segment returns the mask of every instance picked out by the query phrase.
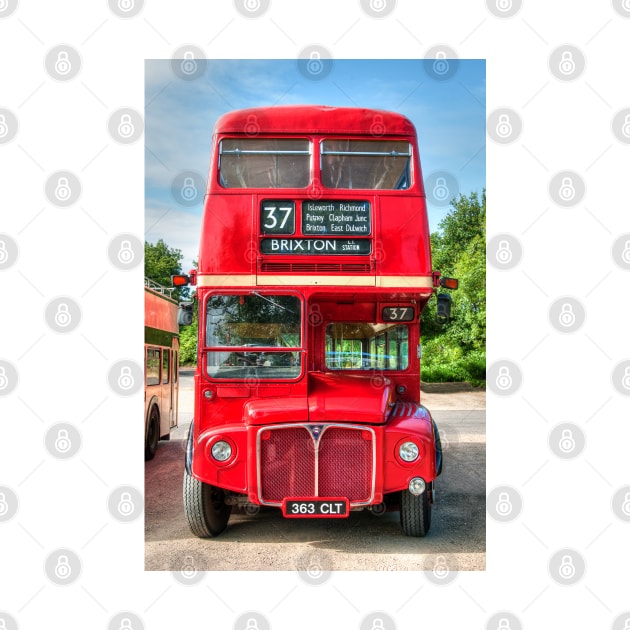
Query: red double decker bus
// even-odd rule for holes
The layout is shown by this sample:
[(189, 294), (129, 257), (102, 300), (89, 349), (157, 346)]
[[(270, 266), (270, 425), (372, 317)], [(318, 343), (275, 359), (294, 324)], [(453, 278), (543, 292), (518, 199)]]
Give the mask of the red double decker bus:
[(194, 418), (187, 440), (184, 480), (184, 509), (192, 532), (201, 537), (216, 536), (226, 528), (233, 505), (277, 506), (287, 518), (345, 518), (354, 510), (400, 510), (401, 527), (406, 535), (423, 536), (429, 531), (435, 480), (442, 466), (439, 434), (429, 411), (420, 404), (420, 313), (439, 285), (450, 286), (431, 267), (429, 231), (416, 134), (413, 124), (401, 114), (374, 110), (317, 106), (283, 106), (236, 111), (222, 116), (215, 126), (197, 269), (173, 282), (195, 284), (199, 310), (198, 364), (195, 376)]

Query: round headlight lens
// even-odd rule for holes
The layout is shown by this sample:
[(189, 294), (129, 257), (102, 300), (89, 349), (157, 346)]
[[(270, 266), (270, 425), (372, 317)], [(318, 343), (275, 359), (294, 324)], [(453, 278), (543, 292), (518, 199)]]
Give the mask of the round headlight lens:
[(410, 480), (408, 488), (410, 493), (416, 496), (420, 495), (424, 492), (426, 488), (426, 484), (422, 478), (417, 477)]
[(212, 446), (211, 452), (214, 459), (220, 462), (223, 462), (229, 459), (232, 453), (232, 449), (229, 443), (223, 440), (220, 440), (215, 443)]
[(402, 460), (406, 462), (413, 462), (418, 458), (419, 454), (419, 448), (414, 442), (408, 441), (402, 444), (399, 449), (399, 455)]

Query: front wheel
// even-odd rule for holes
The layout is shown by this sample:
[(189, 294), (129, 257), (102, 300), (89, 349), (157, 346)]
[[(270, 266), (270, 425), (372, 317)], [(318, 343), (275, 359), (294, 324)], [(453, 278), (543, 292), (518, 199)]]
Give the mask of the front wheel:
[(189, 472), (185, 470), (183, 482), (183, 495), (184, 509), (189, 526), (193, 534), (201, 538), (216, 537), (226, 529), (231, 512), (232, 506), (225, 503), (225, 491), (221, 489), (202, 482), (194, 478)]
[(431, 504), (428, 497), (429, 493), (429, 487), (420, 495), (413, 495), (407, 490), (401, 491), (400, 519), (402, 530), (407, 536), (422, 537), (426, 536), (430, 528), (431, 520)]

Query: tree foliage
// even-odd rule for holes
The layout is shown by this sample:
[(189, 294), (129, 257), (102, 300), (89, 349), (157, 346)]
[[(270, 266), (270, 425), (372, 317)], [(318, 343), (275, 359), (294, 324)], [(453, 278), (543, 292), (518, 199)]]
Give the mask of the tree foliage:
[(482, 380), (485, 376), (486, 304), (485, 244), (486, 236), (485, 220), (486, 212), (486, 197), (485, 189), (480, 197), (475, 191), (467, 197), (463, 195), (453, 201), (451, 210), (440, 224), (437, 232), (431, 234), (433, 268), (440, 271), (443, 276), (456, 277), (459, 281), (459, 289), (451, 293), (452, 301), (452, 319), (448, 324), (439, 325), (436, 320), (436, 301), (432, 300), (422, 314), (423, 348), (423, 380)]
[[(183, 258), (182, 250), (171, 248), (160, 238), (155, 245), (145, 241), (145, 277), (150, 279), (165, 287), (172, 287), (171, 276), (181, 274), (182, 272), (181, 262)], [(189, 293), (189, 289), (179, 287), (172, 292), (172, 298), (179, 300), (186, 298)]]

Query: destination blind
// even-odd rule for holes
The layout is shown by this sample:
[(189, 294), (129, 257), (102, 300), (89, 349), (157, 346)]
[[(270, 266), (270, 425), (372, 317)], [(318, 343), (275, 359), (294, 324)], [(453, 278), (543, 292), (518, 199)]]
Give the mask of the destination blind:
[(371, 239), (325, 238), (262, 238), (260, 244), (262, 254), (307, 255), (369, 255), (371, 251)]
[(302, 206), (301, 221), (302, 233), (306, 235), (314, 234), (332, 236), (367, 236), (371, 234), (371, 210), (369, 201), (330, 201), (320, 200), (318, 201), (303, 201)]

